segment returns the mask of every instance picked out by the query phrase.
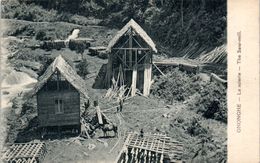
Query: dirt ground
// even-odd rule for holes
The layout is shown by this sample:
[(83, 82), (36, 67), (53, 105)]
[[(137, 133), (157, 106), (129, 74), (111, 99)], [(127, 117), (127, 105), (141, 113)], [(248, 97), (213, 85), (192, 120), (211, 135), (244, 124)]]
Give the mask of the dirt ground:
[[(46, 140), (42, 140), (36, 136), (34, 137), (32, 133), (37, 134), (33, 129), (34, 125), (25, 127), (21, 127), (21, 123), (14, 114), (13, 107), (8, 113), (7, 120), (10, 127), (9, 135), (12, 135), (12, 139), (7, 139), (11, 142), (14, 141), (17, 134), (25, 132), (26, 137), (32, 137), (25, 140), (40, 141), (47, 143), (47, 154), (43, 162), (114, 162), (114, 161), (123, 145), (123, 140), (127, 131), (133, 131), (139, 132), (142, 127), (144, 132), (155, 133), (164, 133), (176, 140), (180, 141), (184, 144), (183, 159), (189, 162), (196, 153), (201, 143), (201, 137), (192, 135), (188, 132), (188, 128), (193, 118), (199, 119), (201, 127), (206, 129), (212, 138), (211, 140), (213, 145), (212, 150), (207, 152), (210, 155), (214, 155), (217, 150), (222, 150), (226, 145), (227, 138), (226, 124), (215, 120), (203, 118), (203, 117), (192, 110), (189, 109), (186, 103), (174, 101), (171, 105), (166, 104), (163, 99), (159, 99), (152, 96), (152, 95), (147, 98), (142, 96), (136, 96), (125, 101), (124, 107), (121, 114), (116, 113), (116, 108), (108, 109), (118, 104), (115, 100), (110, 101), (103, 98), (106, 92), (104, 89), (94, 89), (93, 87), (96, 78), (102, 65), (107, 63), (107, 59), (101, 59), (95, 56), (88, 56), (85, 51), (84, 56), (88, 60), (90, 73), (86, 79), (86, 85), (91, 100), (99, 100), (101, 110), (114, 122), (119, 125), (119, 137), (102, 138), (103, 134), (101, 131), (97, 131), (96, 136), (92, 139), (88, 139), (84, 140), (73, 137), (65, 137), (58, 139)], [(54, 57), (60, 54), (73, 61), (78, 60), (81, 56), (73, 51), (66, 49), (59, 50), (53, 50), (47, 53)], [(22, 117), (27, 116), (26, 119), (32, 122), (37, 114), (29, 111)], [(106, 32), (107, 28), (88, 27), (94, 31), (98, 29), (95, 34), (99, 33)], [(33, 23), (30, 27), (31, 28), (39, 30), (38, 28), (50, 28), (48, 25), (42, 26)], [(46, 51), (42, 50), (36, 51), (41, 55), (45, 55)], [(95, 45), (103, 44), (100, 38), (99, 38)], [(19, 25), (19, 22), (14, 22), (9, 22), (15, 26)], [(89, 33), (85, 31), (83, 35), (87, 37)], [(52, 24), (51, 29), (58, 25)], [(69, 24), (70, 28), (75, 28), (73, 25)], [(28, 22), (21, 22), (26, 24)], [(18, 125), (12, 125), (12, 123), (16, 124)]]

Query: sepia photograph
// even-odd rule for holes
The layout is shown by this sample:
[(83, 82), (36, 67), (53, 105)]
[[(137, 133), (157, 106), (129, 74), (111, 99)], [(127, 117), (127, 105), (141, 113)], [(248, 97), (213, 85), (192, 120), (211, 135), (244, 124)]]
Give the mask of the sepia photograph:
[(227, 0), (1, 0), (0, 43), (1, 75), (1, 111), (0, 124), (1, 161), (9, 163), (134, 163), (227, 163), (227, 127), (228, 121), (227, 98), (228, 76), (227, 65)]

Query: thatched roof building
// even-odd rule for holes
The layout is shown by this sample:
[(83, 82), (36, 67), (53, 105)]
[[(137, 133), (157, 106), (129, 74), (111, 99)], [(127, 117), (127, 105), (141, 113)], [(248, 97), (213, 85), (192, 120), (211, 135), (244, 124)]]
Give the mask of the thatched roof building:
[(110, 52), (111, 52), (111, 48), (114, 47), (114, 46), (125, 33), (131, 28), (146, 42), (155, 53), (157, 53), (157, 51), (155, 43), (153, 41), (148, 35), (142, 28), (141, 26), (132, 19), (119, 31), (118, 31), (111, 41), (110, 41), (108, 46), (107, 47), (107, 51)]
[(67, 62), (59, 55), (47, 69), (43, 75), (39, 79), (38, 83), (34, 86), (33, 94), (37, 94), (37, 106), (39, 123), (40, 127), (70, 126), (74, 126), (80, 130), (80, 116), (81, 112), (80, 107), (82, 98), (80, 98), (82, 93), (88, 99), (87, 90), (85, 86), (85, 82)]
[(61, 55), (59, 55), (52, 63), (47, 69), (43, 75), (39, 78), (38, 82), (34, 87), (33, 94), (36, 94), (44, 85), (48, 80), (55, 72), (55, 71), (59, 71), (64, 78), (71, 84), (81, 93), (87, 98), (89, 98), (87, 92), (88, 92), (85, 86), (84, 81), (69, 64), (65, 61)]
[[(138, 90), (145, 96), (149, 95), (150, 91), (151, 82), (152, 74), (152, 62), (153, 54), (157, 52), (156, 45), (144, 30), (132, 19), (118, 32), (109, 43), (106, 50), (109, 54), (108, 56), (108, 60), (106, 78), (106, 86), (110, 88), (111, 84), (112, 78), (120, 80), (115, 83), (122, 83), (128, 87), (131, 91), (131, 95), (134, 96)], [(117, 86), (121, 86), (120, 84)]]

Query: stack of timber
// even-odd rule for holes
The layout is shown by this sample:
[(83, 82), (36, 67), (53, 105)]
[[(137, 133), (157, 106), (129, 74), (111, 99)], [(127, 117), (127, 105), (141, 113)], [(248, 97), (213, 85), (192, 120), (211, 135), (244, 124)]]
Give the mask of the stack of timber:
[(43, 42), (42, 47), (41, 45), (42, 49), (44, 49), (48, 50), (55, 49), (59, 50), (66, 47), (66, 45), (65, 40), (50, 40), (52, 41), (47, 41)]
[(135, 133), (129, 133), (126, 138), (124, 145), (118, 156), (116, 160), (117, 163), (139, 162), (151, 163), (149, 162), (181, 162), (183, 151), (183, 144), (177, 141), (173, 140), (165, 135), (161, 134), (144, 134), (143, 138), (139, 134)]
[(91, 46), (90, 45), (89, 39), (77, 38), (78, 39), (73, 39), (69, 40), (69, 42), (68, 47), (72, 50), (80, 50), (78, 51), (82, 50), (83, 51)]
[(102, 51), (106, 50), (107, 47), (101, 46), (97, 46), (95, 47), (89, 47), (89, 55), (93, 56), (97, 56), (98, 55), (100, 51)]
[(2, 158), (3, 161), (7, 163), (42, 163), (45, 156), (47, 151), (46, 149), (46, 145), (43, 143), (14, 143), (16, 144), (12, 144), (5, 149)]
[[(121, 98), (119, 99), (123, 99), (127, 97), (128, 97), (128, 96), (130, 92), (124, 84), (123, 86), (117, 87), (113, 86), (107, 90), (107, 94), (106, 92), (105, 97), (106, 98), (109, 100), (116, 99)], [(127, 95), (124, 94), (128, 91)]]
[(114, 77), (112, 79), (112, 86), (108, 89), (106, 94), (105, 97), (106, 98), (110, 99), (108, 100), (114, 99), (118, 99), (118, 98), (122, 99), (126, 98), (130, 94), (131, 88), (129, 89), (124, 85), (124, 81), (123, 74), (122, 66), (120, 65), (118, 74), (117, 79), (116, 81)]
[(59, 50), (63, 48), (69, 47), (72, 50), (82, 50), (86, 49), (90, 47), (90, 43), (88, 39), (72, 39), (68, 41), (64, 40), (56, 40), (44, 41), (43, 43), (40, 47), (43, 49), (50, 50), (55, 49)]
[(184, 63), (180, 64), (175, 62), (168, 61), (164, 62), (165, 61), (162, 61), (158, 62), (153, 62), (153, 66), (161, 73), (159, 74), (166, 75), (163, 73), (163, 69), (167, 68), (168, 67), (177, 67), (180, 69), (178, 70), (184, 71), (188, 73), (195, 73), (193, 74), (199, 73), (201, 69), (199, 65), (192, 64), (188, 63)]
[(98, 53), (98, 57), (102, 59), (107, 59), (108, 57), (107, 51), (105, 50), (100, 51)]

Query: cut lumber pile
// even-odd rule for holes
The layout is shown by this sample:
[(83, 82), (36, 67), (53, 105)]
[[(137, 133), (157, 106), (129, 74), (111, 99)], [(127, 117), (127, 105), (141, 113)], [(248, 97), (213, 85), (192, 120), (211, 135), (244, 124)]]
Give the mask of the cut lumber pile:
[(99, 46), (95, 47), (89, 47), (89, 55), (93, 56), (97, 56), (102, 59), (107, 59), (108, 57), (107, 50), (106, 52), (106, 47), (102, 46)]
[(131, 89), (130, 87), (130, 89), (125, 86), (127, 85), (124, 85), (124, 81), (123, 74), (122, 66), (120, 65), (118, 74), (117, 79), (116, 81), (114, 77), (112, 79), (112, 86), (108, 89), (106, 94), (105, 94), (104, 98), (107, 98), (108, 100), (117, 99), (123, 99), (127, 98), (130, 93)]
[(88, 40), (80, 39), (72, 39), (68, 41), (70, 42), (69, 43), (68, 45), (71, 50), (83, 50), (83, 51), (88, 48), (90, 47), (90, 42)]
[(49, 41), (45, 41), (41, 47), (43, 48), (41, 49), (46, 49), (48, 50), (55, 49), (59, 50), (66, 47), (66, 45), (65, 40), (53, 40)]

